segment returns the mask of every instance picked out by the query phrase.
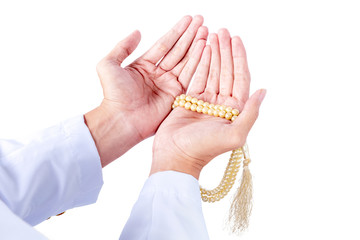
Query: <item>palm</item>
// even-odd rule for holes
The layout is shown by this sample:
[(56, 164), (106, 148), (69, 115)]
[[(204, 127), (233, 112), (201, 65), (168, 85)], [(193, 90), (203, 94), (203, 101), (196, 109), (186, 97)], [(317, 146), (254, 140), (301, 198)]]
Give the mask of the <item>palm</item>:
[[(180, 107), (173, 110), (170, 114), (164, 121), (158, 131), (155, 138), (154, 149), (157, 149), (157, 145), (162, 145), (166, 142), (167, 146), (176, 146), (171, 148), (175, 151), (177, 155), (186, 153), (187, 157), (201, 159), (206, 165), (211, 159), (225, 151), (233, 150), (234, 146), (227, 144), (223, 144), (228, 131), (230, 131), (229, 127), (231, 123), (230, 121), (223, 118), (216, 117), (201, 113), (193, 112)], [(212, 103), (221, 105), (232, 106), (237, 109), (241, 110), (244, 104), (233, 97), (227, 96), (220, 96), (216, 94), (208, 93), (204, 93), (200, 94), (193, 94), (190, 96)], [(194, 148), (189, 148), (189, 145), (197, 146)], [(239, 146), (241, 146), (242, 142), (238, 142)], [(211, 139), (211, 141), (207, 141), (206, 139)]]
[[(167, 115), (171, 109), (171, 103), (176, 96), (186, 90), (189, 82), (187, 75), (192, 75), (200, 59), (205, 42), (203, 39), (207, 37), (207, 29), (199, 26), (202, 24), (202, 18), (198, 17), (192, 21), (186, 18), (181, 21), (167, 34), (156, 43), (149, 51), (129, 65), (123, 68), (121, 64), (125, 57), (131, 53), (136, 47), (140, 39), (140, 34), (135, 32), (117, 46), (110, 55), (101, 62), (98, 72), (104, 91), (104, 104), (111, 104), (114, 110), (127, 114), (127, 122), (132, 124), (142, 138), (148, 137), (154, 134), (156, 130), (162, 121)], [(127, 45), (127, 49), (124, 54), (124, 45)]]
[[(108, 73), (109, 77), (103, 77), (110, 83), (104, 83), (105, 100), (110, 102), (117, 103), (121, 106), (120, 111), (129, 112), (129, 116), (132, 118), (130, 122), (137, 123), (138, 129), (144, 136), (151, 135), (170, 110), (171, 103), (175, 97), (183, 91), (182, 84), (178, 81), (178, 77), (170, 71), (167, 72), (141, 59), (135, 60), (135, 62), (124, 68), (117, 66), (113, 66), (110, 68)], [(151, 116), (151, 121), (149, 121), (149, 116)]]

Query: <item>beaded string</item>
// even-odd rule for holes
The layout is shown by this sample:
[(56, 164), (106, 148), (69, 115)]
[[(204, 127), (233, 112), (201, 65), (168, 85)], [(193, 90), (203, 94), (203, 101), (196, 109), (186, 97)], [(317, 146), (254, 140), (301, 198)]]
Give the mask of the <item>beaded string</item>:
[(176, 98), (172, 106), (172, 108), (178, 107), (179, 106), (189, 110), (210, 115), (217, 117), (221, 117), (233, 121), (236, 119), (239, 114), (239, 110), (228, 107), (221, 105), (217, 105), (211, 104), (202, 100), (199, 100), (190, 96), (187, 96), (184, 94), (181, 95), (176, 97)]

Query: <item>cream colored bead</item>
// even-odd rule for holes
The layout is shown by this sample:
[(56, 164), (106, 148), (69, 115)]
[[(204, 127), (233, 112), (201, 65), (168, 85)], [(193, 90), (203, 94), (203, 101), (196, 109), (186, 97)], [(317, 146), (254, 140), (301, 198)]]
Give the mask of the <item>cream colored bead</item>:
[(185, 94), (181, 94), (179, 98), (181, 99), (179, 100), (185, 100), (186, 96)]
[(198, 100), (197, 98), (192, 98), (191, 101), (193, 104), (196, 104)]
[(226, 107), (225, 111), (229, 113), (233, 112), (232, 111), (232, 107), (228, 106), (230, 107)]
[(172, 104), (172, 109), (176, 108), (175, 104)]
[(208, 109), (210, 104), (208, 102), (204, 102), (203, 105), (204, 107), (208, 107)]
[(246, 166), (252, 161), (250, 159), (246, 159), (243, 161), (243, 165)]
[(222, 105), (215, 105), (214, 108), (215, 110), (219, 110), (221, 106)]
[(174, 101), (174, 104), (176, 107), (179, 106), (179, 101)]
[(214, 108), (215, 105), (214, 104), (209, 104), (209, 108), (215, 109)]
[(197, 106), (196, 110), (198, 113), (202, 113), (203, 106)]
[(234, 109), (233, 108), (232, 113), (234, 116), (238, 116), (239, 114), (239, 110), (238, 109)]
[(224, 118), (226, 113), (224, 112), (226, 111), (220, 111), (219, 113), (219, 117)]
[(213, 113), (214, 116), (217, 117), (219, 116), (219, 111), (218, 110), (214, 110)]
[(191, 96), (186, 96), (185, 100), (188, 102), (191, 102), (192, 98)]
[(183, 99), (179, 101), (179, 105), (180, 107), (184, 107), (184, 106), (186, 102), (184, 99)]
[(209, 115), (213, 115), (213, 111), (215, 111), (211, 108), (209, 108), (207, 114)]
[(232, 114), (228, 112), (225, 114), (225, 118), (229, 120), (231, 120), (232, 116)]
[(203, 106), (204, 102), (203, 100), (198, 100), (197, 105), (199, 106)]
[(192, 104), (190, 102), (186, 102), (184, 106), (186, 110), (187, 108), (189, 110)]
[(176, 99), (176, 101), (180, 101), (180, 96), (177, 96)]
[(225, 111), (226, 107), (227, 106), (221, 105), (219, 108), (220, 111)]
[(238, 116), (233, 116), (231, 119), (231, 121), (235, 121), (235, 120), (237, 117)]
[(208, 114), (208, 112), (209, 108), (207, 107), (203, 107), (202, 112), (202, 113), (207, 114)]
[(190, 108), (192, 112), (193, 111), (196, 111), (197, 105), (196, 104), (192, 104)]

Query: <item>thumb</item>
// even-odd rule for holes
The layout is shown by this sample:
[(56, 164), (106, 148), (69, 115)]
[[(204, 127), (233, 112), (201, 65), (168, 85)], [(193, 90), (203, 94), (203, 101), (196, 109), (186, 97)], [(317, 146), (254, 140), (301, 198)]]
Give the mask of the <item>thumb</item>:
[(109, 58), (116, 61), (120, 64), (135, 50), (139, 43), (141, 38), (141, 33), (137, 30), (118, 43), (112, 51), (108, 54), (108, 58)]
[(245, 105), (243, 110), (235, 121), (233, 126), (237, 129), (234, 131), (237, 133), (239, 140), (245, 141), (246, 137), (254, 124), (257, 118), (258, 118), (260, 106), (266, 94), (266, 90), (264, 89), (260, 89), (255, 92), (247, 101)]

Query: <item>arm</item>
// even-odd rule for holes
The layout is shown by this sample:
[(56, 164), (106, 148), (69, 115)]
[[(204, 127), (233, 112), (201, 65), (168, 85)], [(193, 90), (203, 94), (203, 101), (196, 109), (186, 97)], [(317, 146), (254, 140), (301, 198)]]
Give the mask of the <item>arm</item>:
[(26, 239), (29, 240), (45, 240), (46, 238), (25, 222), (17, 216), (0, 200), (0, 235), (1, 239), (12, 240)]
[(156, 173), (148, 178), (144, 186), (127, 222), (121, 235), (120, 239), (129, 240), (133, 239), (142, 240), (142, 239), (153, 240), (188, 239), (200, 240), (209, 239), (206, 228), (202, 212), (198, 181), (190, 175), (178, 172), (170, 171)]
[[(140, 34), (136, 31), (122, 41), (99, 63), (97, 68), (104, 94), (104, 98), (100, 106), (85, 115), (85, 126), (83, 116), (45, 130), (26, 142), (0, 141), (0, 199), (17, 215), (32, 225), (36, 224), (67, 209), (95, 202), (102, 184), (101, 166), (105, 166), (120, 156), (137, 143), (154, 134), (160, 123), (170, 111), (168, 104), (173, 100), (174, 96), (186, 90), (188, 85), (186, 75), (194, 72), (200, 58), (207, 32), (206, 27), (201, 27), (203, 19), (199, 16), (193, 18), (186, 16), (180, 21), (145, 54), (125, 68), (121, 67), (122, 62), (136, 47), (140, 40)], [(190, 59), (189, 51), (193, 53)]]
[(83, 116), (79, 116), (44, 130), (31, 138), (23, 141), (3, 140), (0, 141), (0, 200), (4, 202), (12, 212), (31, 225), (35, 225), (51, 216), (58, 214), (70, 208), (88, 204), (95, 202), (102, 185), (102, 174), (99, 156), (92, 138), (89, 131), (84, 122)]

